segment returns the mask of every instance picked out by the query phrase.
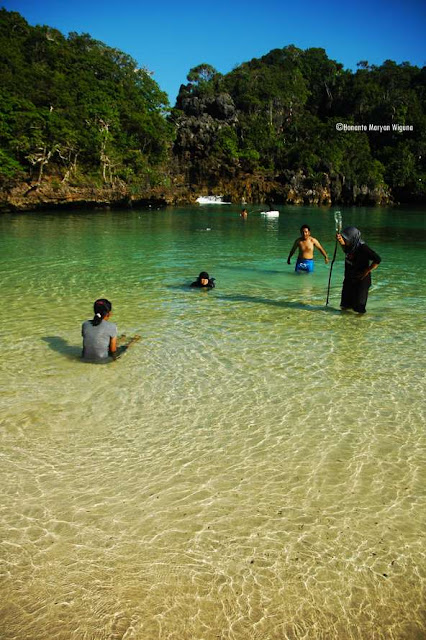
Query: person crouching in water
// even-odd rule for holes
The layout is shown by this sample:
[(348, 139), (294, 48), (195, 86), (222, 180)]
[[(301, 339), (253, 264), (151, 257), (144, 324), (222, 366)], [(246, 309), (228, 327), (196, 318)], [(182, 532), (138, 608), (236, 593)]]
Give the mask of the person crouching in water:
[(215, 286), (215, 278), (210, 278), (208, 273), (204, 271), (199, 273), (199, 275), (196, 281), (192, 282), (190, 286), (192, 287), (207, 288), (214, 288)]
[(105, 361), (110, 356), (114, 357), (117, 351), (117, 328), (116, 324), (109, 321), (112, 310), (112, 305), (110, 301), (104, 298), (95, 300), (94, 307), (94, 316), (92, 320), (87, 320), (82, 324), (83, 350), (82, 356), (85, 360), (96, 361)]
[(341, 246), (345, 254), (345, 272), (340, 305), (342, 310), (351, 309), (361, 314), (365, 313), (369, 289), (371, 285), (371, 271), (377, 268), (381, 261), (381, 257), (364, 243), (361, 239), (361, 233), (356, 227), (346, 227), (341, 233), (336, 234), (337, 239)]
[(310, 227), (305, 224), (300, 229), (301, 236), (296, 239), (288, 256), (287, 263), (291, 264), (290, 260), (297, 248), (298, 248), (298, 257), (296, 262), (295, 271), (298, 272), (313, 272), (314, 268), (314, 263), (313, 256), (315, 247), (319, 250), (324, 257), (326, 265), (329, 261), (327, 254), (317, 239), (311, 236)]

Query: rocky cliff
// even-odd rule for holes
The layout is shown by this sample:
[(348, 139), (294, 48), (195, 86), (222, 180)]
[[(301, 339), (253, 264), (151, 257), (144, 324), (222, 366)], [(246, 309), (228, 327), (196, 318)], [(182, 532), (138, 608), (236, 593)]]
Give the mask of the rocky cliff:
[(21, 184), (9, 189), (0, 191), (0, 213), (53, 209), (127, 207), (160, 207), (170, 205), (194, 204), (198, 195), (225, 195), (226, 199), (234, 204), (247, 203), (266, 203), (304, 205), (329, 205), (333, 204), (378, 205), (393, 204), (390, 190), (355, 186), (345, 180), (343, 176), (331, 177), (324, 173), (320, 185), (299, 172), (285, 175), (249, 174), (240, 173), (237, 177), (230, 179), (219, 178), (213, 186), (210, 182), (193, 185), (186, 183), (184, 175), (175, 176), (170, 187), (156, 187), (136, 195), (123, 185), (116, 187), (71, 186), (64, 184), (57, 186), (47, 181), (39, 185)]

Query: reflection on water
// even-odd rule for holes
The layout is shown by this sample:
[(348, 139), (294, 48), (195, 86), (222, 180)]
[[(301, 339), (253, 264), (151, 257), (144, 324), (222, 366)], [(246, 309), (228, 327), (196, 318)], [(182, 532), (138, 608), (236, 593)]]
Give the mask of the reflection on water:
[[(425, 636), (424, 487), (424, 296), (424, 250), (397, 231), (420, 227), (425, 217), (409, 211), (360, 210), (359, 225), (384, 260), (374, 275), (366, 317), (340, 313), (338, 306), (343, 269), (341, 255), (334, 266), (330, 306), (325, 306), (329, 268), (318, 258), (313, 276), (298, 278), (284, 260), (301, 224), (307, 222), (329, 253), (334, 244), (332, 211), (292, 208), (270, 222), (252, 214), (243, 225), (237, 209), (215, 212), (195, 209), (152, 212), (113, 212), (3, 217), (1, 263), (5, 336), (2, 363), (2, 632), (4, 639), (177, 639), (411, 639)], [(103, 294), (113, 301), (114, 320), (125, 334), (143, 336), (122, 359), (102, 368), (81, 362), (81, 322), (92, 315), (92, 301)], [(186, 287), (203, 268), (216, 278), (217, 289), (197, 292)], [(392, 244), (380, 240), (380, 226), (396, 229)], [(347, 224), (357, 221), (356, 210), (342, 211)]]

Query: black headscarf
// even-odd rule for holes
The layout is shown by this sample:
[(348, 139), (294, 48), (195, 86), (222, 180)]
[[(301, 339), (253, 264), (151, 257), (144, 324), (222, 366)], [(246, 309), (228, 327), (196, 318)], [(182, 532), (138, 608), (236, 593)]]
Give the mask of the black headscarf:
[(360, 245), (365, 244), (361, 239), (361, 232), (355, 227), (347, 227), (342, 230), (341, 234), (345, 241), (345, 245), (343, 247), (344, 253), (354, 253), (358, 249)]
[[(191, 285), (191, 287), (205, 287), (214, 288), (215, 286), (214, 282), (216, 278), (211, 278), (207, 272), (203, 271), (204, 272), (200, 272), (199, 276), (198, 276), (196, 281), (194, 281)], [(207, 285), (203, 285), (200, 281), (204, 279), (208, 280), (208, 284)]]

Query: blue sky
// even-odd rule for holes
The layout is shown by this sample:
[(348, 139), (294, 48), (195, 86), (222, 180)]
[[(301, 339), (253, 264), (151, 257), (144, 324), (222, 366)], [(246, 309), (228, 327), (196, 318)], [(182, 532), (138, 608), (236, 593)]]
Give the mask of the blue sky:
[(209, 63), (222, 73), (226, 73), (242, 62), (264, 55), (272, 49), (293, 44), (303, 49), (310, 47), (323, 47), (329, 57), (342, 63), (345, 68), (355, 69), (358, 61), (367, 60), (372, 64), (380, 64), (387, 59), (424, 66), (426, 62), (426, 2), (422, 0), (360, 0), (357, 4), (354, 0), (322, 2), (316, 0), (282, 1), (274, 0), (218, 0), (214, 2), (175, 0), (123, 0), (119, 2), (108, 0), (0, 0), (0, 5), (9, 10), (18, 11), (31, 25), (44, 24), (57, 28), (65, 35), (72, 31), (89, 33), (92, 37), (129, 54), (141, 65), (154, 72), (153, 77), (174, 103), (180, 84), (186, 82), (186, 75), (191, 68), (203, 62)]

